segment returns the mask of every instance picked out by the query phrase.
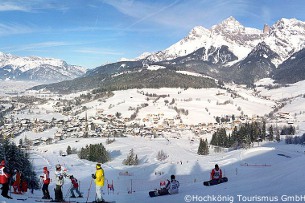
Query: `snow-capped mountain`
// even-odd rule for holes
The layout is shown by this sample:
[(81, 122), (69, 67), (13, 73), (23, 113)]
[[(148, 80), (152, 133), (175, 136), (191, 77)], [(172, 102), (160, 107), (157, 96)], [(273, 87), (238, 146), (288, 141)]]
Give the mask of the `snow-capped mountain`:
[(203, 59), (207, 61), (211, 52), (207, 52), (213, 47), (216, 53), (219, 48), (224, 45), (229, 47), (229, 50), (238, 58), (235, 63), (245, 58), (257, 44), (264, 41), (272, 50), (280, 56), (272, 60), (273, 64), (277, 66), (290, 57), (294, 53), (305, 47), (305, 22), (294, 19), (282, 19), (280, 20), (270, 27), (266, 26), (263, 31), (253, 28), (245, 27), (241, 24), (233, 17), (229, 17), (220, 23), (213, 26), (209, 29), (199, 26), (194, 27), (186, 37), (164, 50), (152, 54), (146, 58), (148, 61), (158, 62), (166, 60), (170, 60), (187, 55), (203, 47), (207, 51)]
[[(88, 71), (85, 76), (70, 83), (49, 86), (50, 90), (63, 91), (70, 89), (74, 91), (89, 88), (97, 88), (102, 86), (117, 89), (130, 87), (134, 88), (153, 87), (197, 87), (205, 88), (211, 85), (211, 81), (202, 81), (197, 78), (184, 78), (185, 83), (182, 86), (182, 74), (175, 75), (180, 72), (186, 72), (214, 79), (220, 85), (224, 82), (232, 82), (240, 84), (254, 85), (254, 83), (263, 78), (272, 78), (278, 83), (294, 83), (305, 79), (305, 68), (302, 64), (305, 51), (305, 22), (294, 19), (281, 19), (272, 26), (264, 25), (262, 30), (245, 27), (232, 17), (231, 17), (214, 26), (209, 29), (199, 26), (194, 27), (188, 35), (179, 41), (163, 51), (151, 54), (146, 53), (133, 60), (125, 59), (119, 62), (104, 65)], [(147, 68), (152, 66), (163, 67), (164, 68), (151, 71)], [(82, 85), (81, 81), (91, 85), (87, 86)], [(296, 69), (290, 72), (291, 67)]]
[(7, 54), (0, 52), (0, 79), (5, 80), (9, 79), (20, 80), (29, 80), (45, 82), (60, 82), (58, 81), (73, 79), (77, 77), (81, 76), (86, 72), (86, 68), (78, 66), (68, 64), (64, 61), (59, 59), (48, 58), (36, 57), (22, 57), (16, 56), (9, 54)]
[(273, 60), (273, 64), (277, 65), (281, 64), (283, 61), (287, 59), (295, 53), (299, 51), (304, 48), (305, 48), (305, 22), (300, 21), (296, 19), (288, 19), (282, 18), (281, 20), (277, 21), (274, 25), (270, 27), (270, 33), (263, 39), (270, 48), (274, 51), (280, 56), (280, 60)]
[[(255, 46), (260, 40), (263, 35), (262, 31), (252, 28), (247, 28), (243, 26), (234, 18), (230, 17), (219, 24), (212, 27), (211, 29), (207, 29), (201, 26), (197, 26), (191, 30), (189, 34), (181, 40), (176, 43), (165, 50), (158, 52), (147, 57), (148, 60), (156, 62), (158, 61), (169, 60), (179, 57), (187, 55), (195, 51), (200, 48), (204, 47), (206, 50), (210, 50), (212, 47), (216, 48), (215, 51), (223, 45), (228, 46), (231, 51), (240, 59), (244, 58)], [(207, 52), (204, 59), (207, 60), (209, 56)]]
[(299, 81), (304, 80), (305, 76), (305, 48), (300, 51), (295, 53), (289, 58), (280, 65), (279, 66), (274, 72), (273, 78), (279, 82), (284, 83), (295, 83)]

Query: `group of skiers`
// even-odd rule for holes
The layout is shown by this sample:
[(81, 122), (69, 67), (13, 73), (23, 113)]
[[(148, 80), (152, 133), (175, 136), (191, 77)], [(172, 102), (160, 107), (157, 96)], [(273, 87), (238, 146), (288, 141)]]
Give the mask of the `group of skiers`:
[[(76, 198), (74, 191), (75, 192), (76, 192), (78, 196), (76, 197), (83, 197), (81, 193), (78, 188), (79, 188), (79, 184), (76, 178), (72, 175), (68, 175), (65, 170), (63, 170), (60, 164), (57, 164), (55, 168), (55, 176), (56, 180), (55, 185), (55, 197), (54, 201), (56, 202), (60, 202), (64, 201), (62, 190), (62, 186), (64, 185), (64, 179), (66, 178), (70, 178), (72, 184), (70, 190), (71, 195), (70, 198)], [(105, 202), (105, 201), (102, 196), (102, 189), (104, 185), (104, 171), (102, 168), (100, 163), (96, 163), (96, 173), (91, 175), (93, 176), (91, 177), (95, 180), (96, 188), (96, 202), (99, 203)], [(42, 190), (43, 194), (42, 200), (43, 199), (51, 199), (48, 189), (50, 182), (49, 172), (46, 166), (43, 169), (43, 175), (39, 176), (42, 178), (43, 184)]]
[[(64, 201), (62, 190), (62, 186), (64, 185), (64, 178), (70, 178), (72, 184), (70, 191), (71, 195), (70, 198), (75, 198), (74, 190), (78, 195), (78, 197), (82, 197), (82, 195), (78, 188), (79, 186), (77, 179), (72, 175), (68, 175), (65, 170), (63, 170), (60, 164), (57, 164), (55, 168), (55, 176), (56, 180), (55, 185), (55, 201), (60, 202)], [(104, 185), (105, 179), (104, 171), (100, 163), (96, 163), (96, 173), (91, 175), (93, 179), (90, 185), (89, 191), (93, 181), (94, 180), (96, 187), (96, 202), (101, 203), (106, 202), (102, 196), (102, 189)], [(2, 184), (2, 191), (1, 195), (6, 198), (13, 199), (8, 195), (9, 187), (9, 183), (10, 175), (9, 171), (5, 166), (5, 162), (6, 161), (2, 160), (0, 166), (0, 184)], [(171, 180), (168, 180), (166, 185), (158, 191), (159, 195), (174, 194), (179, 193), (179, 181), (175, 179), (175, 175), (171, 175)], [(48, 187), (51, 181), (49, 171), (47, 167), (43, 167), (43, 173), (40, 177), (43, 183), (42, 189), (43, 195), (42, 199), (51, 199)], [(221, 182), (222, 176), (222, 171), (216, 163), (214, 170), (212, 168), (211, 175), (211, 181), (217, 183)], [(20, 178), (21, 174), (18, 170), (14, 170), (14, 174), (15, 180), (13, 184), (14, 193), (18, 193), (21, 192), (20, 185)]]
[[(78, 197), (83, 197), (78, 189), (79, 185), (77, 179), (72, 175), (68, 175), (65, 170), (63, 170), (60, 164), (57, 164), (55, 168), (55, 181), (56, 179), (55, 186), (55, 200), (53, 201), (57, 201), (59, 202), (64, 201), (62, 190), (62, 186), (64, 185), (64, 178), (70, 178), (72, 184), (70, 190), (71, 194), (70, 198), (74, 198), (76, 197), (74, 193), (74, 190), (78, 195)], [(39, 176), (42, 178), (43, 184), (42, 190), (43, 194), (42, 200), (43, 199), (51, 199), (48, 189), (50, 182), (49, 172), (47, 167), (44, 167), (43, 170), (43, 175)]]
[(13, 198), (9, 196), (8, 193), (10, 189), (10, 185), (12, 186), (14, 191), (12, 192), (15, 194), (22, 194), (23, 192), (27, 192), (27, 183), (24, 179), (21, 172), (17, 169), (10, 171), (7, 166), (6, 168), (6, 164), (5, 160), (2, 160), (0, 163), (0, 184), (2, 184), (1, 190), (2, 189), (1, 195), (6, 198), (11, 199)]

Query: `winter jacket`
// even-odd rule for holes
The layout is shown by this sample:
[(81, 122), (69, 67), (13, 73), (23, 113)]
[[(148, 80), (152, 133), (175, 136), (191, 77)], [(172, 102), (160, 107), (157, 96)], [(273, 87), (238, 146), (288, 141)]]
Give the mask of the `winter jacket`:
[(78, 188), (78, 186), (79, 186), (76, 178), (72, 178), (71, 181), (74, 188)]
[(67, 177), (68, 176), (65, 171), (61, 170), (57, 170), (55, 171), (56, 181), (56, 185), (61, 186), (64, 184), (64, 177)]
[(180, 182), (176, 180), (172, 180), (167, 184), (166, 189), (167, 189), (169, 194), (175, 194), (179, 192), (179, 189), (178, 189), (180, 185), (179, 183)]
[(220, 168), (218, 171), (214, 169), (212, 169), (211, 174), (211, 180), (218, 180), (222, 178), (222, 171)]
[(21, 174), (18, 170), (15, 175), (13, 177), (14, 183), (13, 184), (14, 186), (18, 186), (19, 187), (20, 186)]
[(49, 172), (48, 170), (44, 170), (43, 173), (44, 174), (40, 177), (43, 179), (43, 184), (49, 184), (50, 183)]
[(0, 184), (4, 184), (8, 182), (10, 176), (8, 171), (4, 165), (0, 165)]
[(96, 169), (95, 178), (96, 176), (95, 182), (97, 186), (102, 186), (103, 188), (104, 184), (104, 178), (105, 180), (104, 175), (104, 170), (102, 168), (98, 168)]

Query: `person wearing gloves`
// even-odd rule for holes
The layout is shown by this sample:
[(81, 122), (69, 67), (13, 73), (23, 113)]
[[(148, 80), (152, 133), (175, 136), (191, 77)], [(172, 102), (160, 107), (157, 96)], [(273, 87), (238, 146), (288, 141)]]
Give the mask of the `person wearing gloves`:
[(39, 177), (43, 178), (42, 179), (43, 183), (43, 185), (42, 189), (43, 195), (42, 199), (51, 199), (50, 196), (49, 192), (48, 187), (50, 183), (49, 172), (46, 166), (45, 168), (44, 166), (43, 171), (43, 175)]
[(102, 168), (100, 163), (97, 163), (96, 166), (96, 173), (94, 174), (92, 174), (92, 178), (95, 179), (96, 189), (96, 201), (97, 203), (101, 203), (105, 202), (105, 201), (102, 196), (102, 188), (104, 185), (105, 176), (104, 178), (104, 172), (103, 168)]
[(60, 202), (64, 201), (63, 196), (62, 189), (63, 184), (64, 186), (64, 178), (70, 176), (68, 175), (67, 174), (64, 170), (63, 171), (60, 164), (58, 164), (56, 165), (55, 176), (56, 180), (55, 193), (55, 202)]

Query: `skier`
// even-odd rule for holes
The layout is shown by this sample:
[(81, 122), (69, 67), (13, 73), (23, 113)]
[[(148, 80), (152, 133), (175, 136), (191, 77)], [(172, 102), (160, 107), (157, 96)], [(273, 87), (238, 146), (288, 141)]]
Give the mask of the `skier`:
[(219, 168), (218, 164), (215, 164), (215, 168), (213, 170), (212, 168), (211, 175), (211, 182), (218, 183), (220, 183), (222, 178), (222, 170)]
[(49, 192), (48, 187), (50, 183), (49, 172), (46, 166), (45, 168), (44, 166), (43, 171), (43, 175), (39, 177), (43, 178), (42, 179), (43, 183), (43, 185), (42, 189), (43, 195), (42, 199), (51, 199), (50, 196)]
[(22, 175), (21, 180), (21, 192), (25, 193), (25, 191), (26, 193), (28, 189), (28, 185), (26, 181), (23, 177)]
[(55, 201), (57, 202), (61, 202), (64, 201), (63, 198), (62, 187), (64, 183), (64, 177), (67, 177), (68, 176), (65, 171), (63, 171), (60, 164), (57, 164), (56, 167), (55, 175), (56, 177), (55, 197)]
[(82, 196), (79, 190), (78, 189), (78, 185), (79, 187), (77, 179), (72, 176), (74, 175), (70, 175), (70, 177), (72, 185), (70, 190), (71, 194), (70, 198), (74, 198), (77, 196), (75, 196), (73, 191), (75, 190), (78, 195), (78, 197), (82, 197)]
[(2, 184), (2, 191), (1, 195), (6, 198), (11, 199), (13, 198), (9, 196), (8, 197), (9, 185), (9, 176), (10, 178), (9, 170), (5, 166), (5, 162), (3, 159), (0, 164), (0, 184)]
[(178, 193), (179, 191), (179, 189), (178, 189), (180, 185), (179, 183), (180, 182), (175, 179), (175, 175), (171, 175), (171, 181), (168, 180), (168, 182), (165, 188), (162, 188), (162, 189), (158, 191), (159, 195), (174, 194)]
[(94, 174), (92, 174), (92, 178), (95, 179), (96, 187), (96, 201), (97, 203), (101, 203), (106, 202), (102, 197), (102, 188), (104, 185), (104, 170), (102, 168), (100, 163), (97, 163), (96, 166), (96, 173)]
[(17, 194), (21, 194), (21, 186), (20, 188), (21, 182), (21, 174), (18, 169), (14, 169), (13, 181), (14, 179), (13, 186), (14, 192), (12, 193)]

